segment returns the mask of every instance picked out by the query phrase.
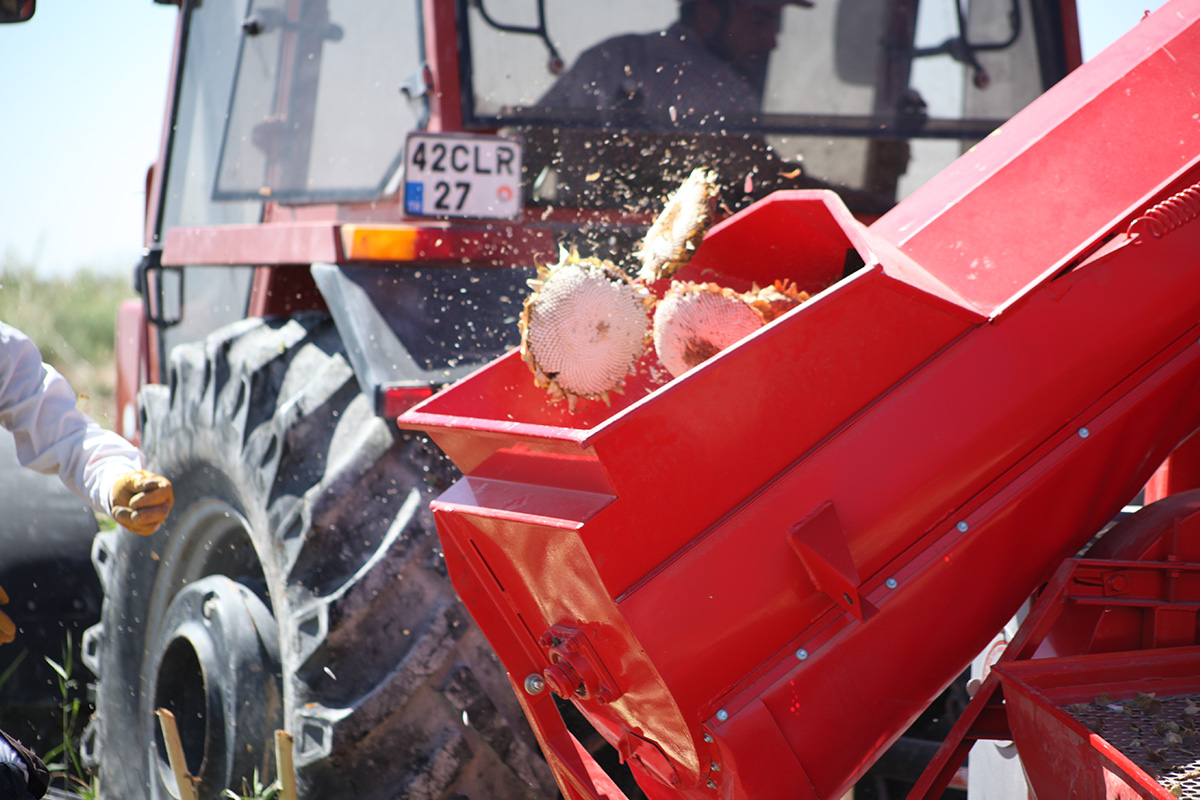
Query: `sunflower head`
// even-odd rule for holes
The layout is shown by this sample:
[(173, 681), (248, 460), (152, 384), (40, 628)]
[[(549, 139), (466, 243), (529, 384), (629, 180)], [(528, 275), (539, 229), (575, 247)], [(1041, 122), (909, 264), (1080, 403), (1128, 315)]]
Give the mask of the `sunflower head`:
[(577, 253), (562, 251), (559, 263), (539, 268), (538, 278), (529, 281), (532, 292), (525, 302), (520, 321), (522, 356), (533, 372), (537, 385), (547, 388), (553, 400), (567, 400), (573, 410), (578, 397), (608, 401), (609, 391), (620, 391), (626, 378), (646, 349), (648, 338), (648, 307), (653, 300), (647, 291), (634, 284), (611, 262), (593, 258), (580, 259)]

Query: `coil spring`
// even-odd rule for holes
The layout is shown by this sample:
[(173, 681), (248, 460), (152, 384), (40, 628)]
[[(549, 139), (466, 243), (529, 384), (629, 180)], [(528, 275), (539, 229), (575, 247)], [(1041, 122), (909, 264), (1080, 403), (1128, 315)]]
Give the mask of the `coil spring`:
[(1200, 216), (1200, 183), (1191, 186), (1155, 205), (1133, 220), (1127, 228), (1126, 235), (1131, 238), (1145, 232), (1158, 239)]

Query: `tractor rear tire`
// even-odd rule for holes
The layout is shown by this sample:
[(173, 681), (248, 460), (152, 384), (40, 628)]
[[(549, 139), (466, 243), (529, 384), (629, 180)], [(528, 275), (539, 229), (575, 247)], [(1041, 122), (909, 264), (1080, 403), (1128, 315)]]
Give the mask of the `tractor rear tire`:
[(106, 593), (101, 621), (85, 635), (84, 658), (99, 677), (96, 713), (85, 737), (85, 756), (98, 765), (103, 798), (164, 800), (177, 795), (156, 716), (159, 707), (173, 712), (190, 774), (199, 778), (199, 796), (208, 800), (274, 775), (273, 731), (285, 727), (292, 734), (300, 798), (530, 798), (554, 796), (557, 790), (500, 664), (456, 597), (445, 572), (428, 502), (452, 474), (433, 447), (375, 415), (371, 399), (362, 395), (333, 324), (321, 313), (280, 320), (244, 320), (172, 353), (166, 385), (145, 387), (140, 399), (142, 443), (151, 468), (173, 480), (176, 506), (161, 530), (146, 539), (121, 530), (97, 538), (92, 555)]

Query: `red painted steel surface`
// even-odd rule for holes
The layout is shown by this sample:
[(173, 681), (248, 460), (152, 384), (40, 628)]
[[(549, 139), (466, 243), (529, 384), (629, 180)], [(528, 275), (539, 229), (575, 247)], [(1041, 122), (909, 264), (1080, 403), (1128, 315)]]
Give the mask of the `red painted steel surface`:
[[(650, 796), (746, 798), (839, 797), (985, 644), (1036, 586), (1132, 498), (1172, 449), (1200, 425), (1200, 223), (1175, 225), (1161, 237), (1123, 232), (1143, 212), (1199, 179), (1200, 133), (1190, 95), (1200, 71), (1200, 1), (1175, 0), (1118, 45), (1074, 74), (869, 230), (827, 192), (780, 193), (713, 228), (690, 274), (734, 286), (784, 277), (819, 290), (859, 257), (865, 268), (674, 382), (647, 359), (611, 407), (586, 403), (576, 415), (548, 402), (514, 352), (400, 417), (401, 426), (428, 431), (466, 475), (434, 507), (456, 588), (520, 687), (565, 657), (561, 641), (587, 641), (570, 658), (584, 691), (574, 702), (628, 761)], [(522, 697), (569, 797), (602, 797), (591, 768), (543, 693)]]
[(1023, 286), (1043, 281), (1095, 243), (1095, 233), (1111, 229), (1144, 206), (1147, 197), (1169, 194), (1166, 190), (1200, 155), (1200, 134), (1193, 91), (1200, 73), (1193, 60), (1200, 43), (1195, 4), (1178, 2), (1146, 18), (1101, 55), (1070, 75), (877, 222), (873, 229), (942, 279), (946, 289), (989, 316), (1019, 296)]
[[(169, 266), (226, 264), (233, 265), (308, 265), (314, 263), (344, 263), (352, 259), (342, 248), (343, 222), (305, 220), (192, 228), (172, 228), (167, 235), (162, 262)], [(393, 257), (387, 260), (417, 263), (442, 262), (458, 264), (480, 262), (522, 266), (553, 261), (557, 250), (555, 239), (562, 226), (555, 224), (508, 224), (504, 223), (459, 225), (438, 221), (375, 224), (381, 230), (390, 227), (407, 237), (410, 249), (401, 257)]]
[(431, 110), (428, 131), (462, 131), (462, 115), (459, 70), (459, 38), (456, 25), (454, 5), (443, 0), (422, 0), (422, 15), (427, 21), (424, 44), (427, 64)]
[[(125, 300), (118, 307), (115, 328), (116, 380), (114, 391), (116, 418), (112, 426), (120, 433), (137, 443), (140, 438), (137, 427), (137, 395), (139, 386), (149, 372), (149, 358), (147, 328), (142, 302), (138, 300)], [(133, 427), (127, 427), (126, 422), (131, 422)]]
[(232, 225), (192, 228), (175, 227), (168, 231), (163, 249), (163, 265), (180, 266), (191, 264), (220, 265), (249, 265), (310, 264), (316, 262), (337, 262), (340, 253), (336, 225), (326, 223), (282, 223), (255, 225)]
[[(1092, 569), (1101, 576), (1082, 574), (1075, 581), (1082, 586), (1069, 592), (1060, 620), (1037, 649), (1038, 658), (1197, 644), (1197, 610), (1159, 605), (1151, 600), (1178, 600), (1185, 594), (1191, 598), (1200, 598), (1200, 577), (1194, 565), (1200, 564), (1200, 490), (1192, 490), (1158, 501), (1126, 519), (1087, 552), (1089, 559), (1103, 559), (1105, 566)], [(1123, 562), (1178, 562), (1181, 571), (1168, 599), (1152, 571), (1124, 566)]]
[(1145, 492), (1145, 502), (1150, 503), (1181, 492), (1200, 488), (1200, 437), (1192, 437), (1173, 452), (1148, 483)]
[(312, 280), (310, 271), (302, 268), (282, 269), (259, 267), (254, 269), (247, 311), (247, 317), (285, 316), (311, 310), (326, 310), (325, 301)]

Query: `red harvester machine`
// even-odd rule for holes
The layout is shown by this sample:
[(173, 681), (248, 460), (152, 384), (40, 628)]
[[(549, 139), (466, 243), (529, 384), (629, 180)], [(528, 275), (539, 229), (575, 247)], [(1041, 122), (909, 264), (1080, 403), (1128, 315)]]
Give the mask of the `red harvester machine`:
[[(1196, 613), (1200, 602), (1200, 495), (1175, 491), (1196, 484), (1183, 444), (1200, 424), (1200, 226), (1200, 1), (1175, 0), (1059, 84), (873, 225), (863, 226), (828, 191), (779, 192), (713, 227), (683, 278), (713, 280), (738, 290), (788, 277), (814, 299), (677, 379), (664, 382), (649, 363), (610, 406), (587, 402), (575, 413), (548, 401), (514, 351), (400, 416), (401, 427), (427, 431), (465, 475), (433, 506), (454, 585), (504, 663), (564, 793), (571, 799), (621, 796), (562, 722), (554, 697), (570, 701), (622, 756), (650, 798), (840, 798), (1032, 595), (1033, 609), (913, 794), (936, 798), (975, 739), (1013, 739), (1039, 798), (1171, 797), (1195, 777), (1160, 775), (1069, 712), (1073, 704), (1120, 706), (1127, 697), (1200, 694)], [(1174, 450), (1146, 497), (1172, 496), (1116, 524), (1088, 551), (1084, 546), (1137, 495)]]

